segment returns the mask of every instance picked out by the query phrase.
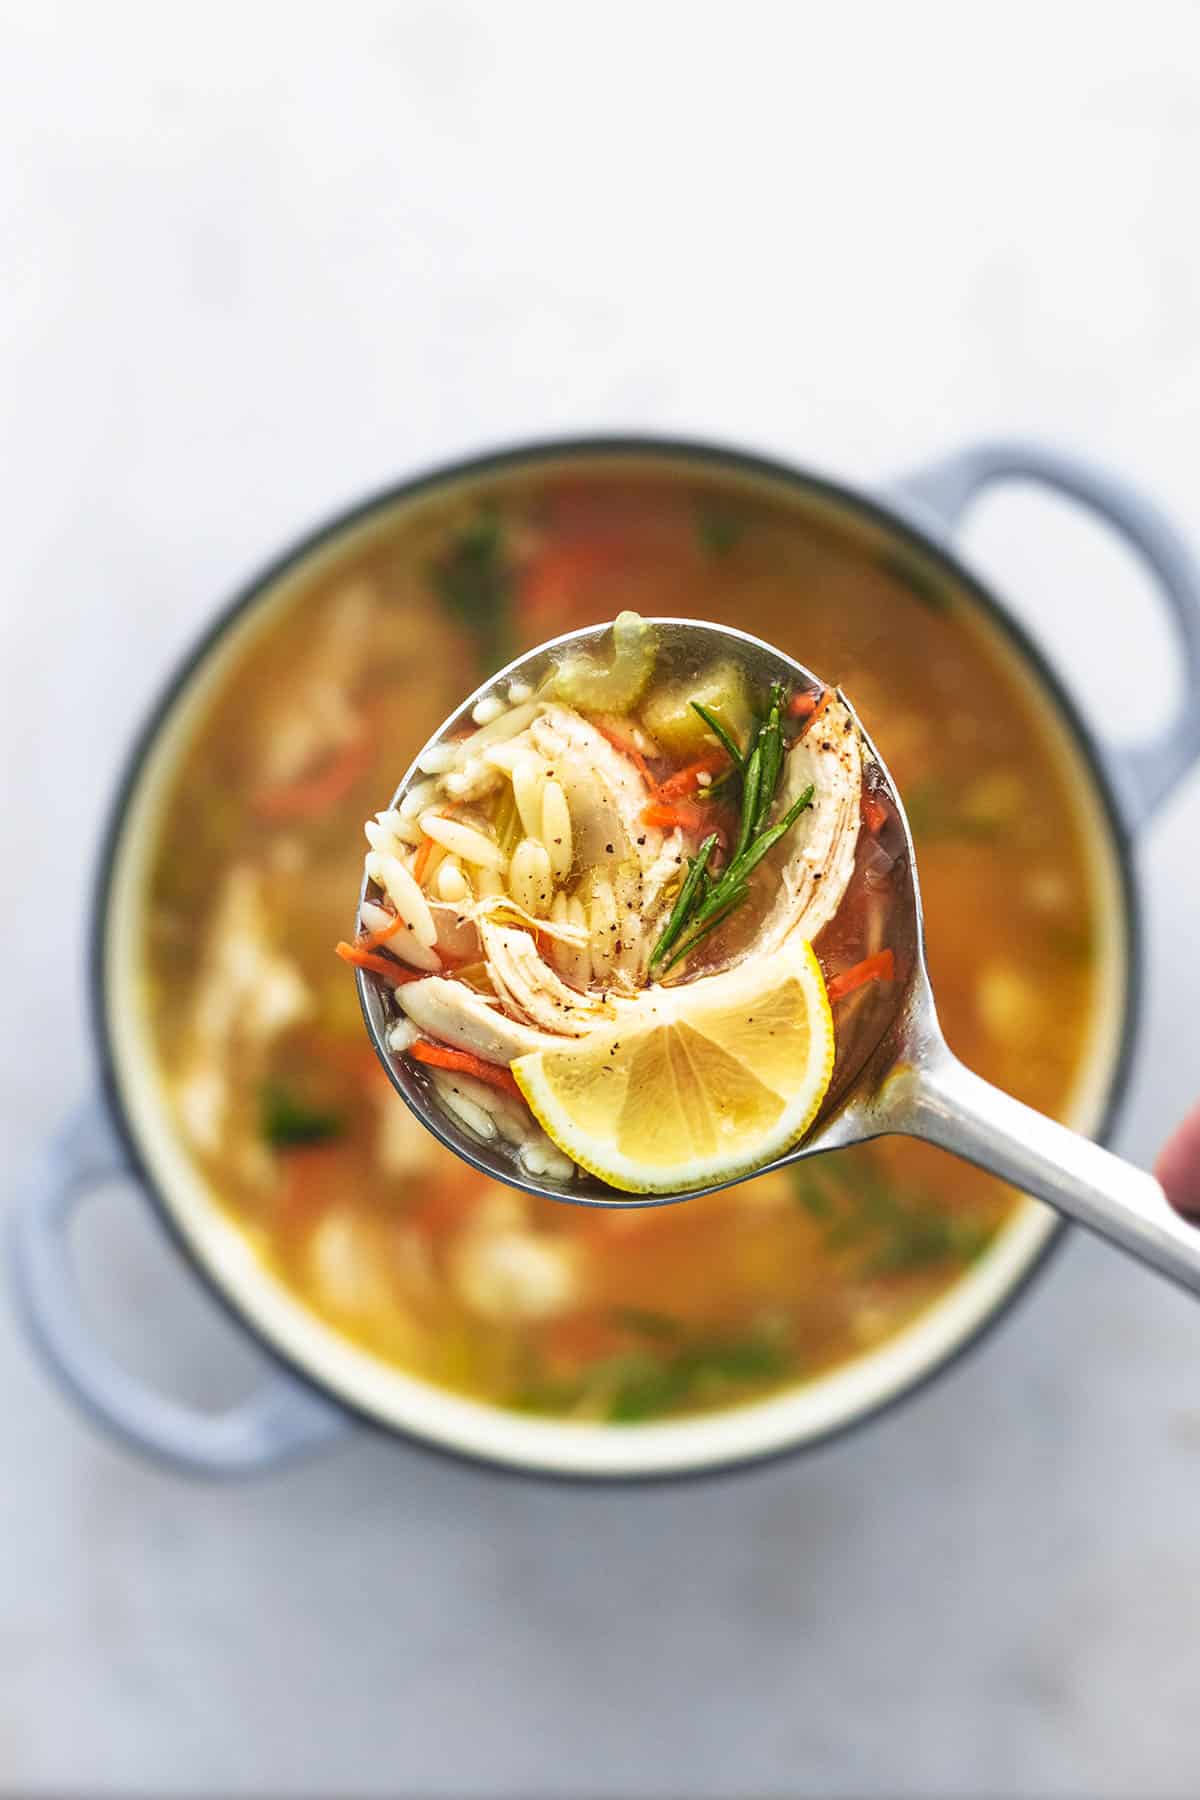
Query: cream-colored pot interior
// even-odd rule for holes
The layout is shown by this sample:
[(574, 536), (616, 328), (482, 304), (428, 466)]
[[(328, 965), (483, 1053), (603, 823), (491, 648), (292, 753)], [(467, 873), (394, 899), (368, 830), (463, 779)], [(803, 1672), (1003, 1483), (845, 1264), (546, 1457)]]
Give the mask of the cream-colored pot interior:
[[(212, 685), (319, 563), (341, 560), (348, 547), (394, 520), (397, 508), (422, 503), (400, 499), (335, 534), (263, 588), (200, 658), (156, 733), (130, 794), (115, 852), (103, 933), (103, 1012), (126, 1123), (165, 1206), (199, 1263), (268, 1342), (324, 1388), (386, 1425), (457, 1451), (528, 1469), (616, 1477), (708, 1469), (811, 1442), (883, 1406), (951, 1358), (1021, 1283), (1056, 1229), (1055, 1215), (1035, 1201), (1026, 1201), (980, 1261), (906, 1330), (857, 1360), (781, 1395), (701, 1418), (620, 1427), (539, 1420), (467, 1399), (408, 1375), (349, 1343), (299, 1303), (257, 1259), (244, 1238), (218, 1208), (177, 1140), (159, 1081), (139, 993), (145, 874), (163, 796)], [(1018, 674), (1066, 768), (1087, 828), (1098, 919), (1098, 995), (1086, 1057), (1073, 1096), (1069, 1122), (1087, 1133), (1101, 1125), (1116, 1071), (1127, 1017), (1128, 935), (1120, 868), (1107, 813), (1088, 762), (1048, 693), (1002, 629), (978, 605), (971, 625)]]

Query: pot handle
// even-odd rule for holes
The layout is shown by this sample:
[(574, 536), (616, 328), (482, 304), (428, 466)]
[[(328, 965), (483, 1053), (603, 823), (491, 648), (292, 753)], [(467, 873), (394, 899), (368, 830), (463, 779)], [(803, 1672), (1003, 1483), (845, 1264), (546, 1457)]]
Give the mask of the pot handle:
[(1184, 701), (1177, 716), (1160, 735), (1147, 742), (1108, 752), (1107, 759), (1128, 828), (1135, 833), (1161, 804), (1200, 755), (1200, 576), (1187, 545), (1159, 508), (1118, 476), (1067, 453), (1017, 441), (996, 441), (965, 447), (899, 480), (888, 496), (912, 508), (917, 523), (925, 523), (929, 513), (943, 530), (954, 527), (977, 494), (998, 481), (1034, 481), (1078, 501), (1109, 525), (1139, 551), (1157, 580), (1172, 614), (1185, 667)]
[(56, 1378), (92, 1418), (138, 1449), (187, 1472), (214, 1477), (257, 1473), (335, 1440), (350, 1427), (350, 1415), (280, 1368), (250, 1398), (221, 1413), (207, 1413), (155, 1392), (127, 1373), (92, 1336), (85, 1322), (71, 1261), (68, 1230), (75, 1208), (107, 1180), (133, 1173), (103, 1104), (98, 1098), (75, 1114), (42, 1151), (11, 1220), (11, 1271), (19, 1308), (34, 1345)]

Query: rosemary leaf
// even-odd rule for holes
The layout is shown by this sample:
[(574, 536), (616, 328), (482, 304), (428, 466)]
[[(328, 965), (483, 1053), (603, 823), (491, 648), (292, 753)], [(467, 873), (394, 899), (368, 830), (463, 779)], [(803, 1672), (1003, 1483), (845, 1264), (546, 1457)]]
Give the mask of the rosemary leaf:
[(775, 796), (783, 761), (783, 738), (781, 714), (782, 690), (778, 684), (773, 684), (771, 704), (760, 740), (763, 753), (762, 770), (756, 809), (756, 830), (764, 822), (768, 815)]
[(711, 801), (734, 782), (740, 779), (740, 772), (737, 766), (732, 766), (717, 775), (707, 787), (701, 787), (696, 795), (696, 799), (701, 802)]
[(744, 768), (745, 758), (735, 741), (717, 716), (710, 709), (699, 702), (691, 701), (691, 705), (712, 732), (729, 755), (737, 768)]
[(762, 754), (760, 745), (756, 744), (746, 764), (743, 782), (742, 805), (742, 815), (738, 839), (734, 855), (734, 861), (744, 852), (751, 839), (755, 828), (762, 767)]
[(780, 840), (799, 816), (811, 805), (814, 792), (813, 784), (809, 785), (799, 796), (782, 820), (756, 838), (746, 851), (731, 863), (722, 878), (723, 882), (731, 880), (742, 882), (776, 843)]
[(748, 889), (745, 885), (740, 885), (727, 895), (723, 903), (673, 954), (663, 970), (665, 975), (679, 962), (686, 958), (697, 946), (705, 938), (721, 924), (726, 916), (736, 908), (747, 897)]
[(706, 874), (707, 863), (718, 840), (716, 833), (712, 833), (703, 842), (694, 858), (689, 859), (689, 869), (667, 923), (651, 955), (651, 967), (658, 963), (676, 941), (688, 922), (696, 895)]

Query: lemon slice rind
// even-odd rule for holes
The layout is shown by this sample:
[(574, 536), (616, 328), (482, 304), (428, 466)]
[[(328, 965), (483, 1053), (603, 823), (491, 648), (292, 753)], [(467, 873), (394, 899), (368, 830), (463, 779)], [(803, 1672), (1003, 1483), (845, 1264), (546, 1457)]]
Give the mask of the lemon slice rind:
[(773, 1161), (803, 1137), (817, 1116), (832, 1077), (835, 1047), (832, 1017), (819, 965), (808, 941), (790, 940), (762, 964), (749, 963), (674, 989), (654, 988), (624, 1007), (618, 1025), (557, 1050), (540, 1050), (515, 1060), (512, 1072), (537, 1121), (563, 1153), (606, 1184), (629, 1193), (670, 1193), (737, 1180)]

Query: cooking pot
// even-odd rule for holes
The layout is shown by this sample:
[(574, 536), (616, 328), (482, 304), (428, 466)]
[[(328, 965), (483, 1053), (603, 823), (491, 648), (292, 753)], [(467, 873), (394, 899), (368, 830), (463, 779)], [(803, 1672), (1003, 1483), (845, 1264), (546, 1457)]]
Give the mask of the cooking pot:
[[(136, 745), (113, 808), (93, 903), (91, 946), (92, 1019), (100, 1066), (100, 1090), (48, 1146), (13, 1217), (12, 1261), (19, 1304), (35, 1344), (62, 1383), (96, 1420), (140, 1449), (190, 1471), (216, 1475), (260, 1470), (340, 1438), (365, 1419), (414, 1439), (490, 1462), (548, 1474), (617, 1478), (697, 1473), (811, 1445), (893, 1404), (950, 1362), (1011, 1304), (1062, 1233), (1061, 1220), (1031, 1201), (1018, 1209), (985, 1256), (905, 1331), (846, 1366), (780, 1395), (710, 1416), (626, 1427), (535, 1419), (441, 1390), (367, 1355), (310, 1312), (271, 1275), (205, 1191), (156, 1095), (132, 986), (137, 971), (138, 896), (159, 801), (207, 692), (266, 610), (358, 534), (417, 501), (520, 463), (531, 468), (627, 458), (732, 474), (803, 494), (814, 508), (839, 517), (882, 549), (940, 566), (977, 627), (1017, 675), (1063, 760), (1085, 813), (1100, 931), (1099, 960), (1103, 996), (1072, 1120), (1101, 1139), (1110, 1131), (1126, 1084), (1140, 987), (1140, 932), (1133, 864), (1134, 839), (1200, 752), (1200, 582), (1180, 538), (1155, 508), (1121, 481), (1066, 455), (1018, 443), (987, 443), (957, 451), (875, 495), (727, 448), (637, 438), (536, 445), (445, 468), (379, 495), (311, 536), (251, 583), (224, 612), (171, 683)], [(1117, 754), (1087, 726), (1044, 658), (997, 599), (948, 547), (954, 526), (980, 490), (1007, 480), (1036, 481), (1085, 505), (1141, 552), (1170, 606), (1186, 668), (1185, 698), (1178, 715), (1159, 737)], [(137, 1181), (189, 1261), (264, 1350), (263, 1382), (253, 1397), (223, 1413), (206, 1414), (150, 1390), (120, 1367), (90, 1334), (79, 1303), (66, 1239), (75, 1207), (118, 1174)]]

